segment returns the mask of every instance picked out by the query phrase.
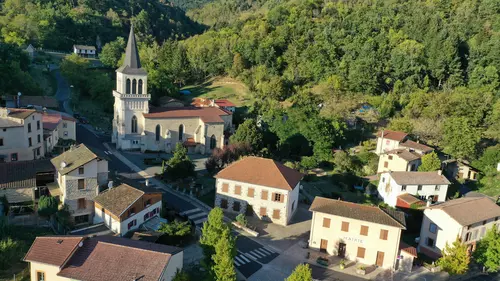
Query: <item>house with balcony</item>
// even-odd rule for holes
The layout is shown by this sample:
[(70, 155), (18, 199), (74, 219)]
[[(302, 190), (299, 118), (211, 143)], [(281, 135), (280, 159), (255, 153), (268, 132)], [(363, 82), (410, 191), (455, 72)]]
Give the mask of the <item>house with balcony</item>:
[(78, 55), (79, 56), (87, 58), (95, 58), (96, 56), (96, 48), (95, 46), (79, 45), (73, 45), (73, 53)]
[(320, 197), (316, 197), (311, 205), (310, 210), (313, 214), (309, 242), (309, 248), (318, 250), (322, 252), (366, 265), (375, 265), (383, 268), (392, 269), (411, 270), (412, 265), (416, 250), (408, 245), (400, 243), (402, 231), (406, 229), (405, 214), (399, 211), (353, 203), (339, 200)]
[(491, 198), (485, 197), (464, 197), (429, 206), (425, 209), (420, 234), (420, 238), (418, 247), (418, 251), (428, 256), (437, 258), (442, 255), (442, 251), (447, 243), (452, 244), (458, 236), (462, 242), (467, 243), (469, 252), (475, 251), (477, 241), (483, 238), (488, 230), (492, 228), (499, 228), (500, 208)]
[[(399, 197), (404, 194), (409, 194), (423, 201), (440, 202), (446, 201), (447, 190), (450, 184), (451, 184), (446, 177), (442, 175), (441, 171), (431, 172), (402, 172), (394, 171), (381, 173), (378, 188), (379, 197), (385, 201), (389, 206), (394, 207), (398, 206)], [(408, 206), (399, 206), (403, 208)]]
[(228, 212), (244, 214), (248, 216), (256, 216), (261, 219), (270, 221), (277, 224), (284, 225), (288, 225), (296, 211), (298, 206), (300, 182), (303, 176), (303, 174), (280, 163), (272, 159), (268, 159), (259, 157), (246, 157), (233, 163), (221, 171), (215, 176), (216, 180), (216, 194), (215, 205)]
[(67, 281), (77, 280), (82, 281), (121, 281), (125, 280), (148, 281), (171, 281), (177, 272), (183, 269), (183, 252), (181, 248), (142, 241), (138, 241), (119, 237), (107, 236), (88, 237), (78, 236), (43, 236), (35, 239), (24, 259), (29, 265), (31, 281), (44, 281), (48, 280)]
[(94, 224), (103, 223), (112, 231), (117, 234), (123, 235), (130, 231), (136, 230), (145, 222), (155, 217), (159, 217), (161, 212), (162, 204), (162, 195), (161, 191), (151, 188), (145, 187), (139, 188), (133, 187), (127, 184), (122, 184), (116, 187), (112, 187), (104, 191), (94, 198), (94, 202), (95, 214), (93, 220)]
[(94, 198), (99, 194), (100, 188), (107, 185), (108, 181), (108, 161), (102, 157), (98, 156), (97, 152), (82, 144), (76, 146), (72, 146), (69, 150), (51, 160), (57, 172), (57, 180), (54, 186), (49, 187), (51, 193), (54, 197), (59, 196), (60, 202), (68, 207), (75, 224), (93, 223), (94, 207)]

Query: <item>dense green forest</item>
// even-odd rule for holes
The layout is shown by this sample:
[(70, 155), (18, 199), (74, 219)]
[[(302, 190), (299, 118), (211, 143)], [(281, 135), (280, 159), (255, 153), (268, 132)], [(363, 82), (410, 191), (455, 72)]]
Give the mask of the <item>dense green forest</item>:
[(171, 0), (168, 2), (172, 3), (172, 5), (180, 8), (186, 11), (188, 10), (200, 8), (204, 6), (206, 4), (212, 1), (213, 0)]

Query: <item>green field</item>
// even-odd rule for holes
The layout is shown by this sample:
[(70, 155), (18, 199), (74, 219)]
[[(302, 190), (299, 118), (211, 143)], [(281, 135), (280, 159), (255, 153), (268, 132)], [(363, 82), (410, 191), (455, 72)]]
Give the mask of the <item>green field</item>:
[(227, 77), (217, 77), (200, 84), (190, 85), (184, 87), (180, 90), (187, 90), (191, 91), (191, 95), (185, 95), (180, 98), (186, 102), (190, 102), (192, 98), (198, 97), (214, 99), (227, 99), (234, 103), (237, 107), (248, 106), (252, 103), (252, 96), (248, 88), (240, 81)]

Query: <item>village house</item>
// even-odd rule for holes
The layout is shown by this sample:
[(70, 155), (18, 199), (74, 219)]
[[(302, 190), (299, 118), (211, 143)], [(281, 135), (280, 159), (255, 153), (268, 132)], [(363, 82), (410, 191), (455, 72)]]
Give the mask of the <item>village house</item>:
[(375, 153), (378, 155), (391, 151), (398, 149), (404, 149), (410, 152), (413, 152), (419, 155), (424, 155), (433, 151), (434, 149), (418, 142), (413, 141), (409, 139), (407, 134), (403, 132), (393, 131), (388, 130), (384, 130), (378, 133), (377, 140), (377, 145)]
[(399, 196), (407, 193), (412, 195), (423, 201), (440, 202), (446, 201), (447, 190), (450, 183), (446, 177), (441, 174), (441, 171), (437, 171), (433, 172), (386, 172), (381, 174), (380, 177), (378, 188), (379, 197), (383, 199), (385, 203), (392, 207), (398, 206), (398, 200)]
[(193, 98), (192, 101), (191, 105), (192, 105), (196, 107), (216, 107), (231, 112), (229, 113), (234, 113), (236, 108), (236, 105), (226, 99), (219, 99), (215, 100), (206, 98)]
[(216, 194), (215, 205), (226, 211), (234, 213), (240, 213), (250, 216), (256, 216), (261, 219), (270, 221), (277, 224), (284, 225), (288, 225), (290, 221), (297, 209), (298, 204), (300, 183), (303, 174), (280, 163), (271, 159), (256, 157), (246, 157), (233, 163), (221, 171), (215, 176), (216, 180)]
[(468, 245), (469, 252), (475, 250), (476, 243), (485, 236), (486, 232), (493, 227), (498, 228), (500, 215), (500, 207), (488, 197), (464, 197), (443, 203), (432, 205), (424, 210), (424, 215), (420, 235), (418, 250), (430, 257), (440, 257), (446, 243), (451, 244), (459, 237), (462, 241)]
[(45, 151), (43, 141), (43, 133), (42, 114), (34, 110), (27, 109), (5, 108), (0, 108), (0, 162), (8, 162), (33, 160), (41, 158), (45, 156)]
[(76, 141), (76, 119), (66, 114), (57, 112), (44, 112), (42, 116), (43, 124), (44, 137), (44, 141), (45, 149), (46, 153), (50, 153), (57, 144), (59, 139), (68, 140), (72, 140)]
[(36, 238), (24, 259), (25, 261), (30, 263), (30, 271), (31, 281), (70, 281), (74, 280), (85, 281), (118, 281), (129, 280), (152, 281), (171, 281), (177, 272), (183, 268), (183, 252), (181, 248), (111, 236), (85, 237), (77, 236), (48, 236)]
[[(406, 229), (404, 213), (397, 211), (321, 197), (316, 197), (311, 205), (310, 210), (313, 214), (309, 242), (309, 247), (332, 255), (337, 256), (366, 265), (375, 265), (381, 268), (410, 270), (416, 250), (400, 242), (402, 230)], [(404, 257), (398, 261), (398, 256)]]
[(224, 133), (232, 129), (232, 113), (216, 107), (205, 107), (201, 108), (193, 107), (148, 107), (151, 96), (147, 90), (147, 72), (141, 65), (134, 33), (132, 28), (130, 32), (123, 65), (117, 70), (116, 89), (112, 92), (115, 99), (112, 142), (116, 144), (117, 149), (125, 150), (156, 151), (172, 152), (178, 142), (189, 148), (187, 153), (198, 153), (202, 154), (209, 153), (216, 148), (223, 148), (226, 142)]
[(73, 45), (73, 53), (78, 55), (82, 57), (89, 58), (95, 58), (96, 56), (96, 48), (95, 46), (79, 45)]
[(421, 165), (421, 155), (415, 152), (411, 152), (405, 149), (401, 148), (399, 149), (394, 149), (381, 154), (380, 153), (378, 168), (377, 173), (380, 173), (392, 171), (417, 171), (419, 166)]
[(442, 162), (442, 168), (445, 174), (450, 178), (459, 180), (463, 180), (476, 181), (479, 173), (479, 171), (471, 166), (469, 162), (465, 160), (451, 159)]
[(150, 219), (160, 215), (162, 204), (162, 195), (161, 191), (151, 188), (135, 188), (127, 184), (122, 184), (118, 186), (110, 188), (94, 198), (95, 214), (93, 220), (94, 224), (103, 223), (116, 234), (123, 235), (130, 231), (138, 229), (142, 224)]
[(92, 223), (94, 212), (94, 198), (98, 195), (100, 188), (107, 185), (108, 181), (108, 162), (83, 144), (72, 146), (69, 150), (50, 160), (57, 171), (57, 182), (52, 186), (48, 186), (53, 197), (59, 196), (61, 203), (68, 206), (72, 217), (76, 224)]

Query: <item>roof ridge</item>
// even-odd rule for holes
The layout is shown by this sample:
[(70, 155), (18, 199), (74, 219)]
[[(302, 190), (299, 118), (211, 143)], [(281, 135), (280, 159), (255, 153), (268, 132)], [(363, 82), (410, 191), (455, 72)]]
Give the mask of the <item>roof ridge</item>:
[[(148, 252), (150, 252), (162, 254), (170, 257), (173, 255), (170, 253), (166, 253), (158, 251), (150, 250), (136, 247), (113, 243), (111, 242), (98, 240), (97, 243), (97, 244), (101, 243), (113, 246), (119, 247), (133, 249)], [(142, 242), (150, 244), (149, 242)], [(127, 239), (125, 238), (119, 238), (122, 239)], [(133, 241), (132, 239), (131, 241)], [(171, 247), (173, 247), (172, 245)]]

